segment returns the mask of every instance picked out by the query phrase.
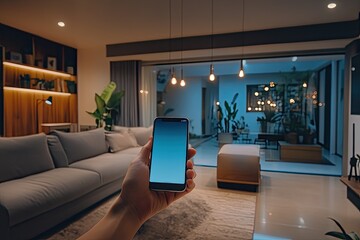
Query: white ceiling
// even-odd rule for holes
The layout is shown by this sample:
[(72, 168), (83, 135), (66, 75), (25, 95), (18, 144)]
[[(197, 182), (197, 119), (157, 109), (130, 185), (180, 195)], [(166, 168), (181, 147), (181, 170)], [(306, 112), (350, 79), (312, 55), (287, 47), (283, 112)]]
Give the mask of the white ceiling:
[[(192, 36), (245, 31), (314, 24), (354, 20), (359, 18), (360, 6), (360, 0), (244, 0), (244, 28), (242, 24), (243, 18), (243, 0), (214, 0), (213, 31), (211, 27), (211, 0), (183, 0), (183, 11), (181, 11), (181, 0), (171, 0), (171, 32), (170, 28), (170, 0), (50, 0), (0, 0), (0, 22), (11, 26), (78, 49), (98, 48), (110, 44), (159, 39), (163, 39), (171, 37)], [(305, 64), (300, 58), (295, 64), (288, 59), (278, 60), (277, 63), (270, 65), (262, 60), (259, 64), (250, 59), (244, 69), (249, 73), (258, 73), (260, 69), (264, 72), (290, 71), (292, 66), (296, 66), (297, 70), (306, 69), (309, 63)], [(215, 62), (215, 71), (217, 75), (228, 74), (236, 74), (239, 68), (239, 61), (229, 61), (225, 62)], [(209, 71), (209, 63), (200, 63), (192, 66), (185, 66), (185, 75), (198, 76), (206, 76)], [(226, 54), (229, 49), (216, 49), (216, 55)], [(335, 9), (327, 9), (327, 3), (334, 2), (338, 5)], [(63, 29), (57, 26), (57, 21), (64, 21), (66, 25)], [(183, 33), (181, 36), (181, 12), (183, 16)], [(157, 70), (168, 68), (170, 66), (159, 66)], [(314, 68), (322, 62), (312, 62)], [(307, 59), (313, 61), (319, 59)]]
[[(24, 0), (0, 0), (0, 22), (76, 48), (90, 48), (109, 44), (158, 39), (169, 38), (170, 34), (169, 0)], [(244, 17), (244, 30), (242, 23), (242, 0), (213, 0), (214, 9), (213, 22), (213, 33), (221, 33), (236, 32), (284, 27), (334, 22), (358, 19), (360, 10), (360, 0), (245, 0)], [(191, 36), (211, 34), (211, 0), (183, 0), (183, 12), (181, 8), (181, 0), (172, 0), (171, 17), (172, 21), (171, 32), (171, 37), (181, 37), (181, 12), (183, 16), (183, 36)], [(338, 6), (334, 9), (327, 9), (327, 3), (336, 2)], [(61, 28), (56, 25), (59, 20), (66, 22), (65, 28)]]

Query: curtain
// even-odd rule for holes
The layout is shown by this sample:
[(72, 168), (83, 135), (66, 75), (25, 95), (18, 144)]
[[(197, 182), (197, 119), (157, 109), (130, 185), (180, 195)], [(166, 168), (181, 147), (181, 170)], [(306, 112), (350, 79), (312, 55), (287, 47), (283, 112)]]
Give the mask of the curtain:
[(119, 109), (119, 114), (115, 117), (114, 122), (115, 125), (125, 126), (129, 127), (140, 126), (139, 103), (139, 93), (140, 89), (139, 86), (141, 79), (141, 61), (116, 61), (116, 62), (110, 62), (111, 80), (117, 84), (117, 91), (124, 90), (125, 92), (124, 96), (121, 100), (121, 103)]
[(141, 126), (143, 126), (147, 127), (152, 125), (153, 121), (156, 116), (156, 106), (157, 108), (156, 101), (157, 96), (156, 81), (156, 74), (153, 70), (153, 66), (142, 67), (142, 77), (140, 85), (140, 99), (140, 122)]

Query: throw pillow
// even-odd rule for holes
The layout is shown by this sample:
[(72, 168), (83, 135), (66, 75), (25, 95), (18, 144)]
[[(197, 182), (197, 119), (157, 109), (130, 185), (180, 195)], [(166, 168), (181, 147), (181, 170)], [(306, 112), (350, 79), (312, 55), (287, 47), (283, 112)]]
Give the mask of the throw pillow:
[(77, 161), (88, 158), (96, 156), (107, 152), (108, 150), (106, 143), (105, 136), (105, 132), (103, 128), (98, 128), (93, 130), (81, 132), (72, 132), (70, 133), (58, 131), (52, 131), (51, 134), (56, 135), (59, 139), (64, 149), (68, 159), (68, 163), (70, 164)]
[(10, 180), (25, 177), (37, 173), (43, 172), (54, 168), (54, 164), (49, 151), (47, 143), (46, 135), (42, 133), (40, 134), (18, 137), (0, 137), (0, 183), (6, 181)]
[(131, 132), (133, 132), (136, 138), (137, 142), (140, 146), (144, 146), (148, 141), (149, 139), (152, 135), (153, 128), (152, 126), (150, 127), (133, 127), (129, 128)]
[(125, 132), (121, 133), (110, 133), (106, 134), (106, 140), (109, 146), (109, 151), (113, 153), (116, 152), (132, 147), (135, 147), (140, 146), (137, 143), (134, 135), (128, 132)]
[(47, 141), (50, 152), (51, 155), (55, 165), (55, 167), (59, 168), (60, 167), (68, 167), (68, 159), (64, 150), (57, 136), (53, 135), (47, 135)]

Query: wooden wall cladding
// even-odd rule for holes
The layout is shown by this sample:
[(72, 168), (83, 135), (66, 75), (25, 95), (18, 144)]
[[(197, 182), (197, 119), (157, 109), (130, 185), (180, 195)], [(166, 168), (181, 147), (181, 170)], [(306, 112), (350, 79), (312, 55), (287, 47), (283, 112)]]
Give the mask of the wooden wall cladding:
[[(20, 89), (14, 89), (4, 88), (4, 97), (6, 100), (4, 103), (5, 136), (9, 137), (27, 135), (37, 133), (37, 123), (39, 131), (41, 131), (41, 123), (77, 123), (77, 111), (76, 104), (72, 104), (76, 101), (76, 95), (61, 95), (45, 91), (32, 92)], [(47, 105), (43, 100), (47, 99), (47, 98), (52, 95), (53, 101), (52, 105)], [(36, 107), (38, 110), (38, 115), (36, 118)]]

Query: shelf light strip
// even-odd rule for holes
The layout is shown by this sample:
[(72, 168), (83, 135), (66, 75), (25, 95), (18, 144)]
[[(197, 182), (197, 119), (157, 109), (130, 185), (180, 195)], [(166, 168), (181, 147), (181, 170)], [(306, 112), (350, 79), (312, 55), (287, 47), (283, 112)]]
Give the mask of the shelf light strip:
[(7, 90), (22, 92), (27, 92), (43, 94), (55, 95), (70, 96), (71, 94), (69, 93), (59, 92), (43, 90), (31, 89), (24, 88), (8, 87), (7, 88), (6, 86), (2, 89)]
[(21, 68), (26, 70), (30, 70), (44, 73), (49, 74), (57, 75), (63, 77), (69, 77), (70, 79), (71, 75), (69, 74), (60, 72), (44, 69), (39, 68), (25, 65), (13, 63), (11, 62), (4, 62), (2, 63), (6, 66), (11, 66), (17, 68)]

